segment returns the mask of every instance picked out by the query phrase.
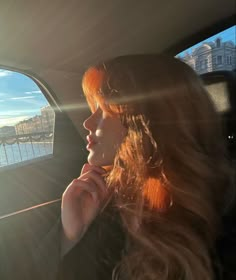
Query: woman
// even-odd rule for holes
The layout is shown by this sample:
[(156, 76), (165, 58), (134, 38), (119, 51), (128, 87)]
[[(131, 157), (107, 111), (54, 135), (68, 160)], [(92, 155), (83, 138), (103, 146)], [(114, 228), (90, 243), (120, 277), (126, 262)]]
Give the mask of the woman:
[[(83, 89), (92, 114), (83, 124), (88, 131), (88, 163), (84, 167), (79, 178), (74, 180), (65, 191), (62, 202), (62, 222), (64, 239), (67, 243), (65, 253), (71, 249), (75, 243), (82, 244), (81, 238), (86, 239), (87, 232), (99, 218), (112, 211), (124, 237), (121, 242), (113, 252), (119, 250), (108, 266), (104, 265), (104, 269), (108, 269), (107, 279), (164, 280), (190, 280), (215, 279), (215, 243), (221, 231), (221, 215), (226, 206), (224, 199), (230, 188), (230, 169), (225, 154), (225, 149), (221, 133), (221, 127), (214, 108), (201, 82), (191, 68), (177, 59), (161, 55), (133, 55), (115, 58), (88, 69), (83, 78)], [(116, 229), (111, 228), (104, 230), (100, 228), (102, 235), (106, 236), (107, 230), (111, 232)], [(105, 251), (109, 241), (100, 252)], [(99, 267), (103, 269), (101, 261)]]

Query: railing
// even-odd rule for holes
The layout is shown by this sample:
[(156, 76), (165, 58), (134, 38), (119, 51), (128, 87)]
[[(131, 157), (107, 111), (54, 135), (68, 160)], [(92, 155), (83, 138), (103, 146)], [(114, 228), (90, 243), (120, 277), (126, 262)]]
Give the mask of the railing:
[(40, 132), (28, 134), (24, 134), (11, 136), (0, 136), (0, 167), (1, 167), (28, 160), (32, 159), (51, 154), (53, 153), (53, 132)]

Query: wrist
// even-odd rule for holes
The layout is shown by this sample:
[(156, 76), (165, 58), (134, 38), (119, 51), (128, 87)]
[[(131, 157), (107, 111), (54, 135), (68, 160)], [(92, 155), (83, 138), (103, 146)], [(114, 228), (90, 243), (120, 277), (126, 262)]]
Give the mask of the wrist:
[(64, 229), (62, 227), (61, 234), (61, 258), (65, 256), (82, 238), (87, 230), (88, 229), (84, 227), (83, 230), (82, 229), (80, 233), (76, 238), (75, 234), (72, 238), (72, 236), (69, 237), (69, 235), (65, 233)]

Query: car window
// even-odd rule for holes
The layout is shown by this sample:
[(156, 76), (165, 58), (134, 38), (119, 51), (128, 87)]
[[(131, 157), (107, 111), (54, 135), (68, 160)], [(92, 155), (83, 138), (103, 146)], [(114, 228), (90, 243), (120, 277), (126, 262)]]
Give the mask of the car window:
[(231, 71), (236, 69), (236, 27), (235, 25), (201, 42), (183, 51), (176, 56), (188, 64), (199, 74), (201, 74), (214, 71), (227, 70)]
[(16, 72), (3, 69), (0, 69), (0, 168), (8, 166), (17, 163), (23, 162), (44, 156), (53, 154), (53, 139), (55, 115), (52, 108), (36, 83), (29, 77), (23, 74)]

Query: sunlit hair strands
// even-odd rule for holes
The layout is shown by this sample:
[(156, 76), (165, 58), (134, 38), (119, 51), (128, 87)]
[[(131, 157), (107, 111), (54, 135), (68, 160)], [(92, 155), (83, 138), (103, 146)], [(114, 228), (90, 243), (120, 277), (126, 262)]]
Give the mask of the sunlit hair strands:
[(90, 108), (93, 112), (97, 104), (104, 110), (113, 114), (119, 114), (123, 125), (127, 127), (128, 132), (115, 158), (113, 167), (107, 179), (108, 187), (113, 189), (115, 202), (120, 212), (127, 236), (129, 246), (127, 255), (123, 257), (118, 270), (131, 280), (207, 280), (213, 279), (213, 266), (211, 256), (214, 251), (214, 243), (220, 231), (220, 218), (224, 204), (223, 199), (230, 184), (230, 173), (221, 132), (221, 126), (214, 108), (200, 80), (191, 68), (177, 59), (162, 55), (131, 55), (112, 59), (88, 69), (83, 78), (82, 86)]

